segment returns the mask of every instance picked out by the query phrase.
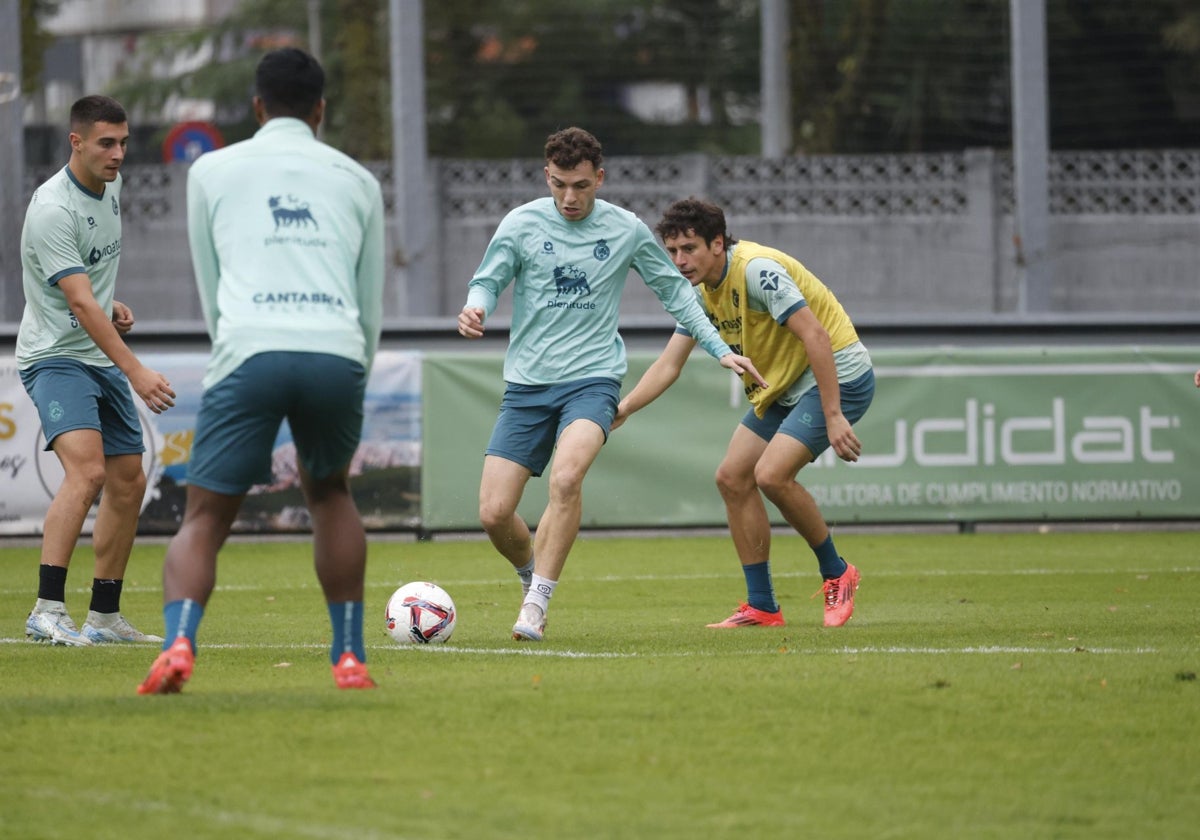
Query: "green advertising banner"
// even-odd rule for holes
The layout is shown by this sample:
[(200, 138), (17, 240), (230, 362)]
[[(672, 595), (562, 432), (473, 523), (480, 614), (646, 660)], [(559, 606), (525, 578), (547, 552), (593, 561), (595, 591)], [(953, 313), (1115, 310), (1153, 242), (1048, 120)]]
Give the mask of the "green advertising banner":
[[(1191, 379), (1200, 362), (1200, 347), (1041, 348), (874, 350), (878, 388), (872, 408), (855, 429), (866, 447), (860, 463), (847, 465), (828, 452), (800, 475), (831, 522), (889, 523), (1112, 519), (1200, 519), (1200, 394)], [(672, 389), (614, 433), (590, 473), (585, 486), (584, 527), (674, 527), (724, 525), (724, 510), (712, 478), (730, 437), (746, 407), (734, 377), (698, 352)], [(503, 390), (500, 355), (439, 354), (425, 356), (421, 527), (428, 531), (478, 528), (478, 484), (482, 458)], [(546, 479), (531, 479), (520, 511), (533, 524), (546, 504)], [(625, 387), (628, 391), (655, 355), (633, 352)]]

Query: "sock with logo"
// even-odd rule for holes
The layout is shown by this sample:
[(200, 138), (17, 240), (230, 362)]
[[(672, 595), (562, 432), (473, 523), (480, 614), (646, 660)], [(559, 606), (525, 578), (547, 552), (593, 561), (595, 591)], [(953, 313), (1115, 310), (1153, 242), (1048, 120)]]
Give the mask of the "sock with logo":
[(529, 592), (525, 595), (523, 603), (527, 604), (531, 603), (540, 606), (544, 614), (548, 609), (548, 603), (553, 594), (558, 582), (533, 573)]
[(846, 572), (847, 564), (836, 551), (831, 535), (821, 544), (813, 548), (817, 558), (822, 578), (828, 580), (840, 577)]
[(330, 653), (331, 664), (336, 665), (344, 653), (352, 652), (361, 664), (366, 662), (365, 647), (363, 637), (363, 604), (360, 600), (349, 602), (327, 603), (333, 632)]
[(748, 593), (747, 602), (752, 608), (771, 613), (778, 612), (779, 608), (774, 593), (769, 561), (742, 566)]
[(68, 568), (45, 564), (39, 566), (39, 579), (38, 598), (47, 601), (65, 602), (65, 585)]
[(166, 604), (163, 609), (165, 631), (164, 635), (163, 650), (167, 649), (181, 637), (189, 639), (193, 653), (197, 651), (196, 638), (199, 624), (203, 616), (204, 608), (200, 603), (190, 599), (179, 599)]
[(532, 555), (529, 560), (523, 567), (516, 568), (516, 573), (521, 580), (523, 595), (528, 593), (531, 585), (534, 567), (534, 559)]

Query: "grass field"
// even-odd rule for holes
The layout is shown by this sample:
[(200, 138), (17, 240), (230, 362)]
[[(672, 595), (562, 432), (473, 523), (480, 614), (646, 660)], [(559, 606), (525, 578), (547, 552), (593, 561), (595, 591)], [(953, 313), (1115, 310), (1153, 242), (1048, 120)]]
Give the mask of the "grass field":
[[(517, 580), (484, 542), (372, 543), (367, 597), (369, 661), (380, 690), (339, 693), (328, 674), (328, 622), (304, 543), (238, 543), (227, 548), (201, 634), (196, 673), (181, 696), (139, 697), (133, 692), (157, 652), (156, 646), (63, 649), (25, 643), (22, 626), (36, 587), (36, 548), (4, 548), (0, 561), (0, 837), (9, 838), (429, 838), (1198, 838), (1200, 763), (1200, 531), (1111, 533), (847, 534), (838, 545), (864, 574), (855, 618), (843, 629), (822, 628), (815, 563), (794, 536), (774, 542), (776, 582), (788, 627), (714, 631), (703, 626), (728, 614), (745, 593), (730, 544), (725, 537), (580, 538), (553, 602), (546, 642), (524, 647), (508, 637), (520, 601)], [(460, 613), (455, 636), (445, 648), (400, 649), (383, 635), (382, 606), (400, 581), (436, 580), (455, 597)], [(160, 543), (137, 546), (125, 587), (124, 612), (145, 629), (161, 629)], [(91, 557), (81, 550), (69, 581), (68, 605), (79, 621), (86, 610)]]

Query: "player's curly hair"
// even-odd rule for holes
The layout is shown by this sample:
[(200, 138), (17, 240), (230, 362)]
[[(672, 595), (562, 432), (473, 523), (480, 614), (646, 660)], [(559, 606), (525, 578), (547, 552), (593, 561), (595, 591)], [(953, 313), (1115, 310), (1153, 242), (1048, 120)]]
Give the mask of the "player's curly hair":
[(592, 134), (581, 128), (569, 127), (549, 135), (545, 145), (544, 160), (564, 170), (572, 170), (586, 160), (593, 164), (594, 169), (598, 171), (602, 168), (603, 160), (601, 144)]
[(726, 249), (737, 241), (729, 232), (723, 210), (717, 204), (692, 197), (674, 202), (669, 206), (655, 228), (656, 233), (664, 240), (669, 237), (686, 236), (691, 233), (701, 237), (708, 245), (718, 236), (722, 236)]

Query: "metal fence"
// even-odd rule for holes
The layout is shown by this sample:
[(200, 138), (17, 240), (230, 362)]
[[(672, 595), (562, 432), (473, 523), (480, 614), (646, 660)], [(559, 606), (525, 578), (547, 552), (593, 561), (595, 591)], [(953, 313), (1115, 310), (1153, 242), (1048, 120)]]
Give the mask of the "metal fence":
[[(668, 203), (690, 195), (705, 196), (723, 205), (735, 236), (767, 243), (793, 254), (835, 289), (854, 314), (897, 316), (909, 312), (974, 315), (1013, 312), (1017, 304), (1011, 156), (990, 150), (969, 150), (962, 153), (812, 156), (779, 158), (712, 156), (618, 157), (608, 160), (602, 196), (635, 212), (652, 226)], [(1200, 150), (1052, 153), (1049, 176), (1053, 271), (1052, 308), (1067, 312), (1200, 312)], [(547, 193), (541, 160), (454, 160), (430, 161), (434, 196), (427, 214), (434, 219), (430, 275), (407, 281), (433, 284), (435, 312), (407, 313), (403, 294), (390, 294), (384, 312), (392, 321), (414, 315), (449, 315), (460, 308), (468, 282), (497, 223), (510, 208)], [(137, 303), (142, 320), (198, 322), (199, 306), (191, 289), (185, 225), (184, 164), (127, 165), (123, 192), (124, 236), (120, 293)], [(663, 314), (647, 288), (631, 282), (623, 302), (623, 317)], [(383, 186), (389, 217), (392, 212), (390, 163), (369, 163)], [(26, 194), (54, 170), (26, 171)], [(10, 308), (5, 320), (20, 318)]]

